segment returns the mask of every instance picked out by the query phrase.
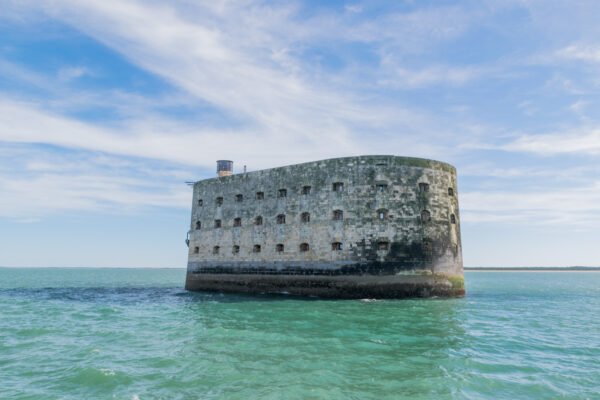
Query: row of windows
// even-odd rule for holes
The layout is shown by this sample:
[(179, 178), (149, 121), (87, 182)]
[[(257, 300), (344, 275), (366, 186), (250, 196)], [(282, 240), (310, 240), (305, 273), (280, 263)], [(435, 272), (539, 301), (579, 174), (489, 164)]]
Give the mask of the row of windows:
[[(431, 213), (427, 210), (423, 210), (420, 214), (421, 222), (427, 222), (431, 220)], [(343, 212), (342, 210), (334, 210), (332, 219), (340, 221), (344, 219)], [(387, 210), (382, 209), (377, 211), (377, 219), (384, 220), (388, 218), (388, 214)], [(286, 217), (283, 213), (276, 216), (276, 224), (286, 224)], [(310, 222), (310, 213), (306, 212), (301, 214), (301, 222), (306, 223)], [(238, 217), (233, 220), (233, 227), (242, 227), (242, 219)], [(254, 219), (254, 225), (263, 225), (263, 216), (259, 216)], [(218, 219), (214, 221), (214, 228), (222, 228), (222, 220)], [(456, 222), (456, 218), (454, 214), (450, 214), (450, 222), (455, 225)], [(195, 227), (196, 230), (201, 229), (201, 222), (197, 220)]]
[[(341, 182), (337, 182), (332, 184), (332, 191), (337, 192), (342, 192), (344, 189), (344, 184)], [(420, 193), (425, 192), (429, 192), (429, 184), (425, 183), (418, 183), (418, 190)], [(310, 195), (312, 192), (312, 186), (303, 186), (301, 192), (302, 195)], [(287, 197), (287, 189), (279, 189), (277, 192), (277, 197), (282, 198)], [(388, 186), (387, 184), (377, 184), (377, 191), (386, 191)], [(242, 194), (236, 194), (234, 198), (235, 202), (242, 202), (244, 197)], [(264, 200), (264, 192), (256, 192), (255, 197), (258, 200)], [(218, 206), (221, 206), (223, 203), (223, 197), (217, 197), (215, 201)], [(449, 187), (448, 190), (448, 196), (454, 196), (454, 192), (453, 188)], [(198, 206), (203, 206), (203, 199), (198, 199)]]
[[(343, 250), (343, 244), (340, 242), (332, 242), (331, 247), (332, 251), (338, 251)], [(310, 245), (307, 243), (301, 243), (299, 246), (299, 250), (302, 252), (306, 252), (310, 250)], [(252, 253), (260, 253), (262, 249), (261, 245), (257, 244), (253, 246)], [(284, 245), (280, 243), (275, 246), (276, 252), (284, 252)], [(232, 248), (232, 253), (237, 255), (240, 251), (240, 246), (235, 244)], [(221, 250), (221, 246), (214, 246), (212, 252), (214, 254), (219, 254)], [(199, 254), (200, 248), (195, 246), (194, 251), (195, 254)], [(386, 246), (385, 248), (387, 251), (387, 242), (385, 242)]]

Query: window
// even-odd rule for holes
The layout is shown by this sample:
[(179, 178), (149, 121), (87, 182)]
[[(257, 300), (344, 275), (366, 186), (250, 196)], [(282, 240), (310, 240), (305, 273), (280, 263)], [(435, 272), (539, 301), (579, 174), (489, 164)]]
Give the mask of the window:
[(303, 186), (302, 191), (302, 195), (310, 195), (312, 191), (311, 186)]
[(433, 249), (432, 242), (429, 240), (424, 240), (422, 243), (421, 247), (424, 254), (425, 253), (427, 255), (431, 255), (433, 251)]
[(258, 245), (254, 245), (253, 250), (254, 253), (260, 253), (261, 251), (261, 246), (257, 244)]
[(198, 206), (201, 207), (203, 206), (203, 201), (202, 199), (198, 199)]
[(419, 193), (429, 192), (429, 184), (427, 183), (419, 183), (418, 188)]
[(239, 254), (240, 248), (240, 246), (236, 245), (235, 244), (232, 248), (232, 253), (235, 254)]
[(306, 212), (305, 212), (301, 214), (301, 222), (306, 223), (310, 222), (310, 213)]
[(300, 251), (303, 252), (309, 251), (309, 244), (307, 243), (301, 243), (300, 246)]
[(255, 219), (255, 225), (261, 225), (263, 224), (263, 220), (262, 216), (257, 216)]
[(237, 217), (239, 218), (235, 218), (233, 224), (234, 227), (240, 227), (242, 225), (241, 222), (241, 218)]
[(342, 243), (338, 242), (333, 242), (332, 245), (332, 251), (338, 251), (343, 249), (343, 247)]
[(284, 245), (282, 244), (277, 244), (276, 247), (276, 251), (279, 252), (283, 252), (284, 250)]
[(217, 228), (221, 228), (222, 226), (221, 220), (219, 219), (218, 219), (214, 221), (214, 227)]
[(421, 214), (421, 221), (424, 222), (430, 221), (431, 218), (430, 213), (428, 210), (422, 210), (420, 216)]
[(218, 197), (217, 196), (216, 201), (217, 206), (221, 206), (223, 203), (223, 197)]
[(241, 194), (237, 194), (235, 197), (235, 202), (242, 202), (243, 200), (243, 195)]
[(211, 253), (215, 254), (219, 254), (220, 248), (219, 246), (214, 246), (213, 248), (213, 252)]
[(344, 184), (341, 182), (334, 182), (332, 186), (332, 190), (336, 192), (342, 192), (344, 189)]
[(256, 195), (256, 199), (259, 200), (263, 200), (264, 198), (264, 192), (257, 192)]
[(199, 254), (199, 247), (194, 247), (194, 254)]
[(333, 213), (333, 220), (343, 220), (343, 211), (341, 210), (334, 210)]
[(279, 214), (276, 218), (277, 224), (285, 224), (285, 215), (283, 214)]
[(449, 187), (448, 190), (448, 196), (454, 196), (454, 191), (452, 187)]
[(378, 184), (377, 187), (377, 191), (382, 192), (387, 191), (387, 184)]
[(377, 218), (380, 220), (384, 220), (388, 218), (388, 210), (384, 209), (379, 209), (377, 212)]
[(381, 240), (377, 242), (377, 250), (388, 250), (389, 248), (389, 244), (388, 242), (384, 240)]
[(196, 221), (195, 228), (197, 230), (201, 229), (201, 223), (200, 221)]
[(456, 218), (454, 214), (451, 214), (450, 216), (450, 220), (452, 224), (456, 224)]
[(283, 198), (287, 196), (287, 189), (279, 189), (278, 192), (277, 196), (280, 198)]

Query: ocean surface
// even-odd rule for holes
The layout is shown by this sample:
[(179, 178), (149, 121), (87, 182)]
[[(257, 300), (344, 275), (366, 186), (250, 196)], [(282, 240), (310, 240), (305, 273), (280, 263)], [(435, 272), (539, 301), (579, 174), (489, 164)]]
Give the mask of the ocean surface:
[(600, 399), (600, 272), (466, 272), (467, 297), (459, 299), (404, 300), (375, 302), (318, 300), (281, 295), (250, 296), (208, 293), (188, 293), (183, 290), (185, 270), (119, 269), (0, 269), (0, 399), (481, 399)]

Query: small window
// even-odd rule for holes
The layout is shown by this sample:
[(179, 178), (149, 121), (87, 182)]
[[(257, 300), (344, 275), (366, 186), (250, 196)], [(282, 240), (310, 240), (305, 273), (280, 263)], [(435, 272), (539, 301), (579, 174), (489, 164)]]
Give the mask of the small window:
[(342, 192), (344, 189), (344, 184), (341, 182), (334, 182), (332, 186), (332, 190), (336, 192)]
[(199, 247), (194, 247), (194, 254), (199, 254)]
[(389, 244), (388, 242), (384, 240), (381, 240), (377, 242), (377, 250), (388, 250), (389, 248)]
[(255, 218), (255, 225), (261, 225), (263, 224), (263, 220), (262, 216), (259, 216)]
[(285, 215), (283, 214), (279, 214), (276, 218), (277, 224), (285, 224)]
[(279, 189), (278, 192), (278, 197), (281, 198), (287, 197), (287, 189)]
[(279, 252), (283, 252), (284, 250), (284, 245), (282, 244), (277, 244), (276, 247), (276, 251)]
[(237, 194), (235, 197), (235, 202), (242, 202), (243, 200), (243, 195), (241, 194)]
[(263, 200), (264, 198), (264, 192), (257, 192), (256, 195), (256, 199), (259, 200)]
[(201, 223), (200, 221), (196, 221), (195, 228), (197, 230), (201, 229)]
[(421, 214), (421, 221), (424, 222), (430, 221), (431, 218), (430, 213), (428, 210), (422, 210), (420, 216)]
[(377, 187), (377, 191), (382, 192), (387, 191), (387, 186), (388, 188), (387, 184), (378, 184)]
[(421, 247), (424, 254), (425, 253), (427, 255), (431, 255), (433, 251), (433, 249), (432, 242), (429, 240), (424, 240), (422, 243)]
[(307, 243), (303, 243), (301, 244), (300, 245), (300, 251), (303, 252), (309, 251), (309, 244)]
[(449, 187), (448, 190), (448, 196), (454, 196), (454, 191), (452, 187)]
[(239, 227), (243, 224), (241, 222), (241, 218), (237, 217), (239, 218), (235, 218), (233, 224), (234, 227)]
[(334, 210), (333, 213), (333, 220), (343, 220), (343, 211), (341, 210)]
[(214, 246), (213, 249), (213, 254), (219, 254), (220, 248), (219, 246)]
[(203, 206), (203, 201), (202, 199), (198, 199), (198, 206), (201, 207)]
[(232, 248), (232, 253), (235, 254), (239, 254), (240, 248), (240, 246), (236, 245), (235, 244)]
[(310, 213), (306, 212), (305, 212), (301, 214), (301, 222), (306, 223), (310, 222)]
[(312, 190), (311, 186), (303, 186), (302, 191), (302, 195), (310, 195), (312, 191)]
[(418, 189), (420, 193), (429, 192), (429, 184), (427, 183), (419, 183), (418, 188)]
[(451, 214), (450, 216), (450, 220), (452, 224), (456, 224), (456, 218), (454, 214)]
[(339, 242), (333, 242), (332, 245), (332, 251), (338, 251), (343, 249), (343, 244)]
[(379, 209), (377, 212), (377, 218), (380, 220), (386, 220), (388, 217), (388, 210), (384, 209)]
[(258, 245), (254, 245), (253, 250), (254, 253), (260, 253), (261, 251), (261, 246), (257, 244)]
[(214, 221), (214, 227), (217, 228), (221, 228), (222, 226), (221, 220), (219, 219), (218, 219)]
[(221, 206), (223, 203), (223, 197), (218, 197), (217, 196), (216, 201), (217, 206)]

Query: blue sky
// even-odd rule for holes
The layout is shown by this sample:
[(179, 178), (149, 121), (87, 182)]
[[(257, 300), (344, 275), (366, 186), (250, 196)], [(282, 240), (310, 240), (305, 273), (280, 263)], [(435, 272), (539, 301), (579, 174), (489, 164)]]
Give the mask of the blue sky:
[(458, 168), (464, 262), (466, 266), (531, 266), (600, 265), (600, 77), (600, 3), (596, 1), (507, 0), (497, 1), (308, 1), (302, 2), (198, 1), (2, 0), (0, 10), (0, 266), (99, 266), (184, 267), (191, 191), (183, 182), (213, 177), (216, 158), (233, 159), (238, 170), (245, 164), (252, 170), (331, 157), (366, 154), (391, 154), (439, 159)]

